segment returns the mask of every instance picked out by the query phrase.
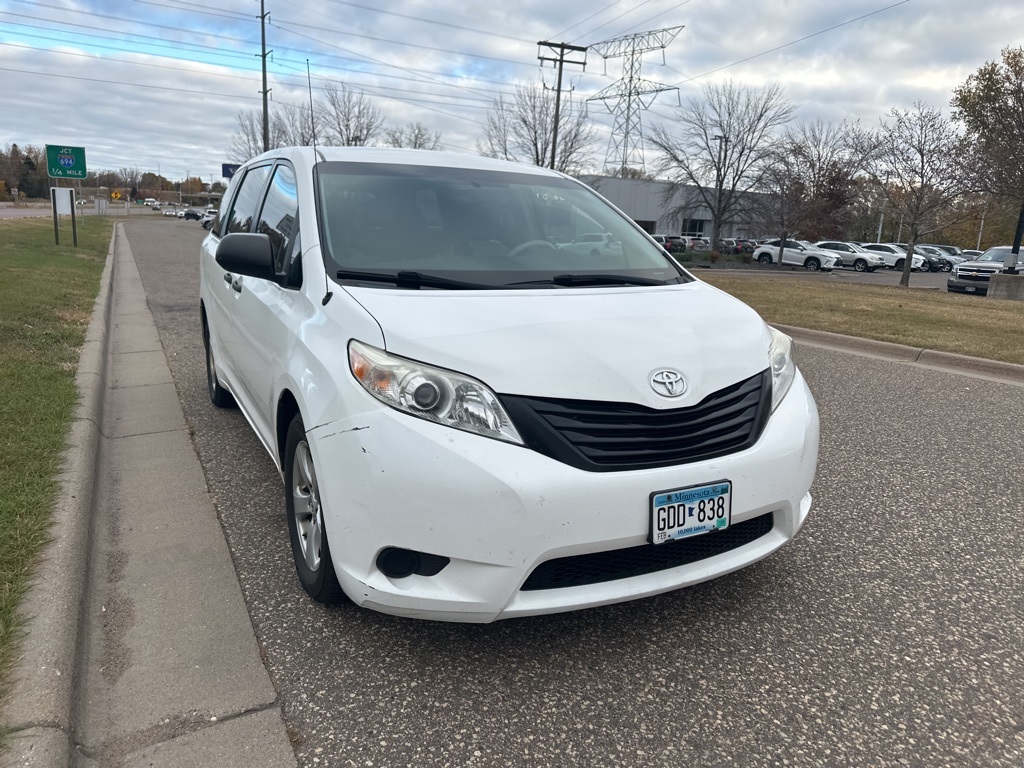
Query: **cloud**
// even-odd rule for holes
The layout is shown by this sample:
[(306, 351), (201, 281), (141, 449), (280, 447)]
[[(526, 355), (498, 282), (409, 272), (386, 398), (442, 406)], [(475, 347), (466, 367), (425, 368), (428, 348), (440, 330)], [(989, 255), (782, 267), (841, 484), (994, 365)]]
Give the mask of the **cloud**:
[[(493, 3), (480, 0), (414, 0), (373, 10), (371, 0), (309, 0), (301, 3), (265, 0), (270, 24), (267, 30), (270, 98), (283, 108), (307, 103), (306, 59), (312, 70), (314, 94), (327, 78), (366, 92), (394, 127), (417, 121), (442, 134), (443, 144), (457, 151), (474, 152), (491, 102), (524, 81), (554, 83), (554, 69), (538, 65), (538, 40), (588, 43), (658, 28), (685, 26), (667, 50), (644, 53), (640, 77), (680, 88), (660, 95), (652, 112), (643, 115), (644, 125), (669, 120), (677, 99), (696, 95), (705, 81), (730, 79), (755, 86), (778, 81), (798, 109), (798, 119), (859, 120), (872, 126), (893, 107), (907, 108), (917, 99), (947, 109), (953, 88), (1007, 45), (1021, 45), (1024, 8), (1010, 3), (976, 2), (967, 9), (961, 0), (837, 2), (818, 0), (628, 0), (596, 5), (585, 1)], [(145, 0), (125, 1), (13, 0), (0, 8), (0, 143), (85, 145), (91, 168), (137, 167), (177, 179), (187, 174), (216, 177), (228, 156), (238, 111), (261, 108), (258, 7), (252, 0)], [(603, 61), (591, 50), (586, 68), (566, 66), (565, 83), (574, 87), (572, 98), (583, 100), (622, 77), (624, 58)], [(602, 104), (590, 103), (588, 112), (606, 141), (615, 121)]]

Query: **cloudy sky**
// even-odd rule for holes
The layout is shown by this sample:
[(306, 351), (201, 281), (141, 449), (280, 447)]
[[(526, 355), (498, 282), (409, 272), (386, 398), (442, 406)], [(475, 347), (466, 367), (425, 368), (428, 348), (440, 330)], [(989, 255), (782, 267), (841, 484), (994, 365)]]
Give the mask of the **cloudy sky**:
[[(1007, 46), (1024, 46), (1024, 3), (1016, 0), (597, 0), (358, 0), (266, 0), (269, 86), (273, 103), (287, 109), (308, 102), (305, 66), (310, 65), (314, 97), (327, 79), (366, 92), (394, 128), (416, 121), (441, 134), (446, 149), (474, 154), (492, 101), (521, 83), (554, 83), (554, 69), (539, 67), (538, 40), (590, 45), (618, 37), (682, 26), (668, 48), (643, 55), (642, 78), (679, 89), (662, 93), (642, 118), (645, 126), (670, 122), (678, 101), (699, 94), (702, 84), (730, 79), (753, 87), (777, 81), (798, 109), (797, 119), (859, 120), (872, 125), (892, 107), (906, 108), (918, 100), (947, 109), (953, 88)], [(131, 167), (176, 179), (199, 175), (205, 180), (219, 179), (221, 163), (228, 162), (239, 110), (258, 110), (261, 105), (259, 0), (0, 0), (0, 143), (84, 145), (90, 170)], [(621, 78), (623, 58), (604, 60), (591, 49), (586, 68), (565, 67), (574, 98), (585, 99)], [(600, 101), (587, 108), (602, 141), (596, 156), (603, 159), (614, 120)]]

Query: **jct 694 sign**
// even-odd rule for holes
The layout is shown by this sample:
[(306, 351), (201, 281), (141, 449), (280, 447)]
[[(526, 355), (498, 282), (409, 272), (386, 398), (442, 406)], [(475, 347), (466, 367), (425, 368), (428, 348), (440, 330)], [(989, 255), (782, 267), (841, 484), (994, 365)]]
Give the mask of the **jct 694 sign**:
[(65, 147), (58, 145), (46, 145), (48, 176), (52, 178), (86, 179), (87, 174), (85, 151), (84, 147)]

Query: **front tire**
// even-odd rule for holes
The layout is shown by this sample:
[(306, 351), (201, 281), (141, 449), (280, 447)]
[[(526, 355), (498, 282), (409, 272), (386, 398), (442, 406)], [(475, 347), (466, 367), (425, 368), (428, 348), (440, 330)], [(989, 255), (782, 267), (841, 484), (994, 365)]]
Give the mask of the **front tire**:
[(811, 257), (804, 262), (804, 268), (809, 271), (819, 271), (821, 267), (820, 261), (817, 258)]
[(313, 460), (301, 416), (296, 414), (287, 431), (284, 460), (285, 478), (285, 499), (291, 545), (298, 578), (305, 592), (318, 603), (333, 604), (345, 599), (333, 565), (324, 522), (323, 508)]
[(854, 263), (854, 270), (857, 272), (864, 272), (868, 271), (867, 261), (863, 259), (857, 259)]
[(900, 259), (896, 261), (894, 268), (898, 271), (902, 271), (904, 267), (905, 263), (905, 259)]
[(214, 354), (212, 347), (208, 325), (204, 316), (203, 321), (203, 338), (205, 350), (206, 368), (209, 398), (215, 407), (222, 408), (231, 408), (235, 403), (233, 396), (224, 388), (220, 385), (217, 377)]

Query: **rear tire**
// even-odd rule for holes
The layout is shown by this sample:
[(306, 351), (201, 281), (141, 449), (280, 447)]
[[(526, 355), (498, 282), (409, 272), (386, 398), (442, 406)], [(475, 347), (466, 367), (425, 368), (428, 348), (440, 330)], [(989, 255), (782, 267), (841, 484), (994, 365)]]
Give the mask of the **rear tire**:
[(324, 522), (323, 508), (313, 460), (301, 417), (297, 413), (287, 430), (284, 460), (286, 509), (293, 557), (299, 581), (308, 595), (317, 602), (334, 604), (342, 601), (345, 596), (334, 569)]
[(772, 262), (772, 257), (766, 253), (762, 253), (758, 258), (758, 262), (763, 265), (770, 265)]

